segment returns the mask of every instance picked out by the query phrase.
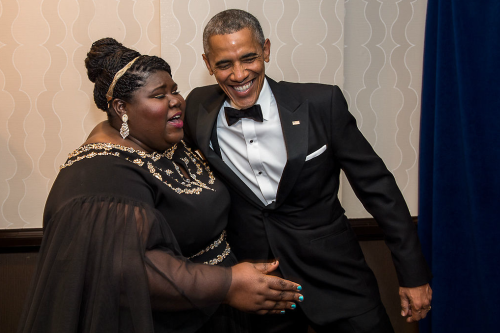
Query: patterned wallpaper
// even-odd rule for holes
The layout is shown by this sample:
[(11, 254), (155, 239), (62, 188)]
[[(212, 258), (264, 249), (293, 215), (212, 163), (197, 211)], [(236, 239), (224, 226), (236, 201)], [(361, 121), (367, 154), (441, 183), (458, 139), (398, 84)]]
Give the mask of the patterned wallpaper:
[(144, 53), (160, 55), (160, 27), (159, 0), (101, 0), (97, 1), (79, 0), (1, 0), (0, 7), (0, 205), (0, 228), (41, 228), (43, 209), (47, 194), (58, 172), (60, 166), (65, 160), (68, 154), (82, 143), (94, 125), (104, 119), (104, 113), (96, 108), (92, 96), (93, 85), (87, 78), (84, 61), (92, 42), (100, 38), (110, 36)]
[[(427, 0), (379, 0), (375, 1), (349, 0), (345, 2), (345, 44), (344, 91), (351, 111), (358, 120), (358, 126), (394, 175), (413, 216), (418, 215), (418, 155), (424, 33)], [(350, 188), (344, 186), (343, 197), (349, 216), (368, 216)]]
[[(196, 1), (162, 0), (161, 5), (161, 54), (174, 68), (173, 77), (185, 95), (196, 86), (216, 83), (215, 79), (209, 76), (202, 59), (202, 31), (209, 19), (219, 11), (230, 8), (248, 10), (260, 20), (265, 36), (271, 40), (271, 60), (266, 69), (266, 73), (275, 80), (303, 82), (318, 82), (339, 85), (343, 90), (351, 110), (358, 122), (358, 126), (393, 173), (407, 200), (412, 215), (418, 215), (417, 198), (417, 163), (421, 80), (426, 0), (232, 0), (200, 0)], [(369, 217), (344, 178), (341, 196), (349, 217)]]
[[(81, 144), (95, 124), (104, 119), (104, 114), (95, 107), (92, 96), (92, 85), (86, 75), (83, 60), (92, 42), (108, 35), (145, 54), (161, 55), (172, 65), (174, 78), (185, 96), (195, 86), (216, 83), (206, 70), (201, 58), (202, 48), (201, 34), (205, 23), (216, 13), (227, 8), (241, 8), (251, 12), (261, 20), (265, 35), (271, 39), (271, 60), (265, 72), (276, 80), (331, 83), (341, 86), (360, 128), (393, 172), (407, 200), (413, 214), (417, 215), (417, 162), (422, 56), (426, 0), (152, 0), (29, 0), (0, 0), (0, 229), (41, 228), (41, 218), (46, 197), (59, 168), (69, 152)], [(346, 184), (342, 191), (342, 199), (350, 217), (368, 216)]]

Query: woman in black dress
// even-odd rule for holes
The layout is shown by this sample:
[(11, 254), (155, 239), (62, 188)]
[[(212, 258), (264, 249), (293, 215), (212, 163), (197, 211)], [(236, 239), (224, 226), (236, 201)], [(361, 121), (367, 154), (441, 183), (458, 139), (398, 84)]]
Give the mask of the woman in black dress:
[(261, 264), (237, 263), (225, 238), (224, 229), (228, 219), (229, 197), (228, 192), (201, 157), (182, 142), (185, 103), (172, 79), (169, 65), (162, 58), (141, 55), (110, 38), (94, 42), (85, 62), (90, 80), (95, 83), (94, 98), (96, 105), (107, 113), (108, 120), (96, 126), (85, 143), (71, 154), (63, 165), (48, 197), (44, 213), (44, 236), (35, 275), (23, 314), (19, 332), (232, 332), (245, 332), (244, 315), (239, 311), (275, 314), (294, 307), (300, 296), (298, 284), (265, 274), (277, 268), (277, 263)]

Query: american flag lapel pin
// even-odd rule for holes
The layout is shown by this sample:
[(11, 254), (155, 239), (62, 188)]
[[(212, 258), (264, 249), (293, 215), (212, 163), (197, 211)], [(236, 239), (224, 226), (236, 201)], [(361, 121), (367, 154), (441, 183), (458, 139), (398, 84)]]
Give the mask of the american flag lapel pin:
[(300, 123), (300, 121), (292, 121), (292, 125), (299, 125)]

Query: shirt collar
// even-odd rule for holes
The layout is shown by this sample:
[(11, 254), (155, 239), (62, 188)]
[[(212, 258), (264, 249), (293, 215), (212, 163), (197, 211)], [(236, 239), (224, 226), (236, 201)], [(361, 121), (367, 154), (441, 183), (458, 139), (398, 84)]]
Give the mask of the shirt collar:
[[(259, 104), (261, 107), (262, 112), (264, 120), (268, 120), (271, 111), (271, 107), (273, 102), (275, 103), (273, 95), (267, 80), (265, 77), (264, 82), (264, 83), (258, 98), (255, 104)], [(227, 98), (223, 106), (229, 106), (238, 109), (240, 108), (235, 107), (231, 100)]]

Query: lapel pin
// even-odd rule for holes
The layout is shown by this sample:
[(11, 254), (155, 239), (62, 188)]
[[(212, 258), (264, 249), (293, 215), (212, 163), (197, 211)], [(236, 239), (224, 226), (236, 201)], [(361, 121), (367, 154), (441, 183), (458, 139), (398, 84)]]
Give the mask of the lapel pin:
[(292, 121), (292, 125), (299, 125), (300, 123), (300, 121)]

